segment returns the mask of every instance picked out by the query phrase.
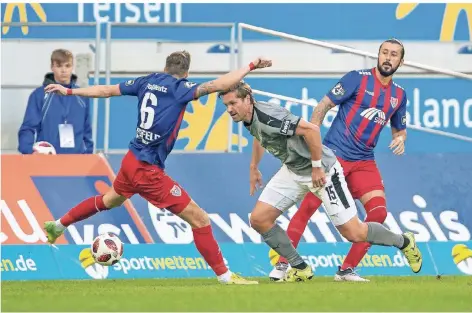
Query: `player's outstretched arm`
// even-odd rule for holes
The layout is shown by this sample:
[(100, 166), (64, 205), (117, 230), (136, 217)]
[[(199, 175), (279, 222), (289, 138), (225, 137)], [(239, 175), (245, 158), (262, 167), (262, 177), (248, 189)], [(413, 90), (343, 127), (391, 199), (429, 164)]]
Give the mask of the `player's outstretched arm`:
[(199, 85), (195, 94), (195, 98), (197, 98), (216, 92), (224, 91), (228, 89), (238, 83), (250, 72), (256, 69), (270, 67), (273, 61), (261, 58), (257, 58), (257, 59), (250, 63), (249, 65), (228, 73), (212, 81), (206, 82)]
[(301, 136), (303, 136), (307, 144), (311, 154), (312, 166), (313, 166), (312, 173), (313, 186), (316, 188), (321, 187), (326, 183), (324, 170), (323, 172), (321, 161), (322, 157), (322, 142), (321, 138), (320, 129), (318, 126), (300, 119), (300, 121), (296, 129), (295, 134)]
[(326, 96), (323, 97), (323, 98), (314, 109), (313, 112), (312, 117), (310, 122), (314, 124), (319, 127), (321, 127), (321, 125), (328, 111), (335, 107), (336, 105)]
[(114, 96), (120, 96), (121, 92), (119, 86), (120, 85), (98, 85), (89, 87), (72, 89), (63, 86), (58, 84), (51, 84), (45, 87), (45, 92), (50, 93), (54, 92), (63, 95), (73, 95), (86, 97), (99, 98), (106, 98)]

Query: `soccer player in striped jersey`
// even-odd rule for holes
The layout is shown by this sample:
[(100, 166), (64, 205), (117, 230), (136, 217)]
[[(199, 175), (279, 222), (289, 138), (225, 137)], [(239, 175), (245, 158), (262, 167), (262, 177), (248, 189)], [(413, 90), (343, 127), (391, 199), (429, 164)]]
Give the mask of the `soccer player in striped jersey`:
[[(320, 127), (327, 112), (336, 106), (340, 107), (338, 113), (324, 139), (324, 144), (333, 150), (342, 166), (345, 174), (348, 187), (354, 197), (364, 205), (367, 215), (365, 221), (383, 223), (387, 216), (386, 201), (382, 179), (376, 164), (374, 156), (374, 149), (378, 141), (380, 133), (386, 124), (390, 121), (392, 133), (392, 139), (390, 147), (395, 155), (402, 155), (405, 149), (406, 131), (406, 110), (407, 98), (405, 90), (391, 79), (393, 75), (403, 63), (405, 51), (403, 44), (395, 39), (389, 39), (382, 43), (379, 49), (377, 66), (375, 68), (352, 71), (343, 76), (314, 109), (311, 122)], [(309, 192), (304, 199), (299, 209), (291, 220), (287, 232), (292, 242), (296, 248), (310, 218), (321, 204), (321, 200)], [(367, 243), (354, 243), (342, 265), (335, 275), (335, 281), (368, 281), (357, 274), (354, 270), (367, 252), (371, 245)], [(284, 275), (288, 265), (287, 261), (282, 256), (270, 274), (271, 279), (278, 279)], [(410, 264), (413, 271), (418, 273), (420, 268), (419, 264)]]

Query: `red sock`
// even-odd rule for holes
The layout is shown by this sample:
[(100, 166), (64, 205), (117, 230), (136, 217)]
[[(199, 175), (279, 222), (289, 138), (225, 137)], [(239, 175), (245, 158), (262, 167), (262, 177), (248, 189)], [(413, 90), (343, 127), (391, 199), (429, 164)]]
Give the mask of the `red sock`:
[[(385, 198), (381, 197), (374, 197), (365, 204), (365, 209), (367, 213), (366, 217), (365, 222), (377, 222), (383, 224), (387, 216), (386, 203)], [(371, 244), (364, 242), (360, 242), (353, 244), (343, 263), (341, 267), (342, 271), (348, 268), (355, 268), (361, 261), (370, 248)]]
[[(305, 230), (309, 220), (316, 211), (321, 205), (322, 201), (313, 194), (309, 192), (305, 197), (301, 204), (299, 209), (294, 215), (290, 221), (287, 231), (288, 236), (292, 243), (295, 248), (297, 247), (302, 235)], [(288, 261), (285, 258), (281, 256), (278, 262), (287, 263), (288, 265)]]
[(107, 210), (104, 204), (103, 199), (103, 195), (98, 195), (100, 196), (95, 196), (87, 199), (83, 201), (73, 208), (63, 216), (60, 220), (61, 224), (66, 227), (74, 223), (81, 221), (90, 217), (101, 211)]
[(228, 269), (224, 263), (223, 257), (220, 249), (213, 235), (211, 225), (209, 225), (201, 228), (192, 229), (195, 243), (197, 249), (209, 265), (213, 270), (217, 276), (227, 273)]

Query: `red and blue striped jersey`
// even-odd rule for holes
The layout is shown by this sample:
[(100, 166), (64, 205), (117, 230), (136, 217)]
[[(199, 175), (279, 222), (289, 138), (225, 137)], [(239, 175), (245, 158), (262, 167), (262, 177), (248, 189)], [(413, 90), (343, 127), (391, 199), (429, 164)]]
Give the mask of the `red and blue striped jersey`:
[(403, 88), (391, 80), (387, 86), (382, 85), (375, 73), (375, 68), (369, 69), (349, 72), (339, 81), (327, 95), (332, 102), (338, 106), (338, 112), (324, 139), (324, 144), (333, 150), (337, 156), (349, 161), (374, 159), (374, 149), (376, 145), (381, 131), (389, 120), (392, 127), (401, 130), (406, 129), (406, 113), (407, 97)]
[(138, 160), (157, 165), (162, 168), (165, 168), (165, 160), (172, 150), (178, 135), (180, 127), (188, 102), (194, 100), (196, 91), (198, 85), (185, 79), (178, 79), (170, 75), (163, 73), (155, 73), (150, 75), (127, 81), (119, 84), (120, 90), (122, 95), (129, 95), (138, 97), (138, 115), (136, 131), (136, 137), (131, 140), (129, 148)]

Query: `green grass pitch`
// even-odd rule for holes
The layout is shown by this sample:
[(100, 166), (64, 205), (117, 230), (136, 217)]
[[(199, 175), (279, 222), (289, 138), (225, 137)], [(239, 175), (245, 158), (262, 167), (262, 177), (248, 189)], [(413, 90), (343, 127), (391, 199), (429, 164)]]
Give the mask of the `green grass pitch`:
[(276, 312), (297, 311), (301, 312), (314, 311), (364, 311), (377, 312), (424, 311), (433, 312), (472, 311), (472, 277), (443, 277), (439, 280), (435, 277), (372, 277), (371, 283), (342, 283), (334, 282), (331, 277), (316, 277), (311, 282), (283, 284), (270, 282), (264, 278), (259, 280), (261, 284), (250, 286), (231, 286), (219, 285), (215, 279), (182, 279), (73, 281), (1, 282), (2, 311), (47, 311), (78, 312), (97, 311), (101, 312), (152, 311), (219, 311), (253, 311)]

